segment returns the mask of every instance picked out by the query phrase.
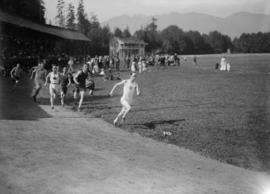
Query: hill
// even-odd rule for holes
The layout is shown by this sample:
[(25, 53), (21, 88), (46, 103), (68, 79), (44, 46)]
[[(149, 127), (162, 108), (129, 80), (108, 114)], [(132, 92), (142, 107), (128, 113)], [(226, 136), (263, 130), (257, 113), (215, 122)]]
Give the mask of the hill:
[[(170, 25), (176, 25), (186, 31), (191, 30), (196, 30), (202, 33), (207, 33), (214, 30), (217, 30), (224, 34), (226, 34), (233, 38), (239, 36), (243, 33), (255, 33), (260, 31), (263, 32), (270, 32), (270, 26), (268, 25), (270, 22), (270, 15), (249, 13), (247, 12), (239, 12), (224, 18), (213, 16), (211, 15), (193, 12), (187, 13), (178, 13), (174, 12), (169, 14), (159, 15), (155, 15), (154, 17), (158, 19), (157, 23), (160, 31)], [(107, 21), (103, 22), (103, 25), (109, 25), (112, 30), (118, 27), (123, 30), (128, 26), (132, 33), (150, 23), (153, 16), (138, 15), (131, 16), (125, 15), (121, 15), (113, 18)]]

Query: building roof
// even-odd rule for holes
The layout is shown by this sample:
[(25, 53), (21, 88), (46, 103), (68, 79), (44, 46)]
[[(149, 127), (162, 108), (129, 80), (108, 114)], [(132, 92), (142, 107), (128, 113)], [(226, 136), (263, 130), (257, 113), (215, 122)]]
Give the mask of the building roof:
[(142, 44), (146, 45), (148, 44), (143, 41), (132, 37), (128, 38), (122, 38), (116, 37), (120, 43), (121, 44), (126, 44), (124, 43), (131, 44)]
[(4, 12), (0, 10), (0, 22), (3, 22), (15, 25), (20, 27), (29, 29), (43, 33), (52, 35), (65, 39), (74, 40), (87, 41), (91, 41), (86, 36), (79, 32), (66, 29), (57, 27), (55, 26), (39, 24), (20, 17), (9, 14)]

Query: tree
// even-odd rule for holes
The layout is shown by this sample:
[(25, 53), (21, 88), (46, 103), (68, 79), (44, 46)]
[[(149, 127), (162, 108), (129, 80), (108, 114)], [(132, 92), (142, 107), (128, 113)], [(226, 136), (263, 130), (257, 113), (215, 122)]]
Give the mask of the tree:
[(206, 42), (202, 35), (197, 31), (188, 31), (190, 32), (186, 32), (187, 37), (192, 41), (193, 47), (193, 54), (198, 54), (211, 53), (210, 45)]
[(55, 18), (56, 24), (61, 27), (65, 27), (65, 16), (64, 9), (65, 5), (64, 0), (57, 0), (57, 14)]
[(149, 52), (154, 52), (160, 49), (162, 42), (161, 37), (157, 30), (157, 26), (156, 23), (157, 19), (156, 18), (152, 18), (152, 22), (146, 26), (146, 28), (136, 31), (134, 35), (135, 37), (144, 41), (149, 44), (146, 47), (146, 51)]
[(88, 36), (91, 40), (91, 54), (94, 55), (106, 55), (108, 54), (109, 42), (112, 35), (111, 36), (110, 30), (108, 26), (101, 27), (98, 19), (96, 15), (95, 14), (91, 14), (91, 17), (89, 21), (89, 30), (87, 34), (87, 38)]
[(235, 38), (233, 42), (234, 48), (234, 49), (236, 52), (249, 53), (265, 53), (270, 52), (270, 33), (266, 33), (258, 32), (259, 33), (254, 33), (250, 34), (244, 33), (238, 38)]
[(163, 52), (168, 53), (172, 53), (170, 54), (177, 53), (183, 53), (187, 52), (187, 46), (188, 46), (185, 35), (182, 29), (181, 29), (174, 25), (172, 25), (168, 27), (161, 32), (161, 36), (163, 41), (162, 48)]
[(227, 35), (223, 35), (219, 32), (217, 31), (213, 31), (209, 33), (208, 37), (208, 41), (213, 50), (214, 53), (219, 53), (226, 52), (227, 50), (227, 49), (232, 47), (232, 45), (230, 37), (226, 36)]
[(38, 21), (40, 23), (45, 23), (45, 10), (46, 12), (45, 4), (43, 0), (38, 0), (37, 4), (38, 6), (37, 5), (39, 18)]
[(85, 12), (84, 5), (84, 4), (83, 0), (80, 0), (79, 3), (77, 10), (77, 14), (78, 26), (78, 30), (82, 33), (86, 35), (89, 31), (90, 23)]
[(116, 28), (114, 32), (114, 36), (121, 38), (123, 38), (123, 32), (120, 30), (122, 29)]
[(92, 13), (91, 12), (90, 23), (91, 27), (94, 28), (100, 28), (100, 23), (96, 14)]
[(128, 38), (131, 37), (131, 34), (128, 27), (126, 27), (126, 30), (125, 28), (122, 34), (124, 38)]
[(12, 14), (15, 14), (26, 19), (36, 22), (45, 24), (45, 10), (44, 1), (42, 0), (19, 0), (21, 1), (15, 0), (0, 0), (0, 9), (4, 11), (5, 12)]
[(157, 30), (157, 25), (156, 24), (157, 20), (154, 16), (152, 19), (152, 22), (146, 27), (146, 31), (156, 32)]
[(73, 5), (71, 4), (73, 3), (69, 3), (68, 5), (68, 9), (66, 25), (67, 28), (72, 29), (74, 30), (75, 28), (75, 9)]

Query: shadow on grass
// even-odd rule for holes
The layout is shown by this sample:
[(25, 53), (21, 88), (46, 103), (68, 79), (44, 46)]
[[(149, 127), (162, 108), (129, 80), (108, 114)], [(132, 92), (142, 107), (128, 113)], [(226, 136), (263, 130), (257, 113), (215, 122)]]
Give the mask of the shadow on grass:
[(1, 79), (0, 90), (0, 120), (37, 120), (41, 118), (51, 118), (52, 116), (50, 115), (41, 108), (39, 107), (37, 103), (34, 103), (30, 96), (32, 88), (32, 84), (28, 78), (22, 78), (21, 83), (13, 92), (9, 91), (12, 86), (9, 80), (0, 78)]
[(153, 130), (151, 129), (155, 129), (157, 125), (165, 125), (165, 124), (178, 126), (180, 121), (181, 122), (185, 121), (185, 119), (184, 119), (177, 119), (173, 120), (167, 120), (153, 121), (144, 123), (136, 124), (126, 124), (132, 126), (132, 125), (135, 126), (133, 125), (138, 126), (143, 126), (147, 128)]

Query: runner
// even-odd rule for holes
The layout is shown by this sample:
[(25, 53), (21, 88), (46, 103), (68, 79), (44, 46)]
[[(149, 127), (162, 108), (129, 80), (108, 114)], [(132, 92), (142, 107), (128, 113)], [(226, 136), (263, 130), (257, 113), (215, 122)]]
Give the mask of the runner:
[[(34, 78), (35, 86), (33, 90), (33, 97), (32, 95), (34, 102), (37, 102), (37, 97), (41, 88), (42, 88), (42, 85), (45, 81), (47, 73), (47, 71), (44, 67), (44, 63), (42, 62), (40, 62), (37, 67), (37, 68), (34, 69), (31, 76), (31, 79), (33, 79), (33, 76)], [(34, 73), (35, 74), (35, 78), (34, 75)]]
[(136, 77), (136, 73), (132, 73), (130, 78), (126, 80), (124, 80), (114, 85), (110, 93), (110, 96), (113, 96), (113, 93), (115, 89), (119, 86), (123, 84), (123, 94), (120, 101), (122, 106), (122, 109), (115, 119), (114, 121), (114, 125), (116, 126), (120, 117), (122, 116), (121, 124), (122, 123), (123, 123), (125, 119), (128, 112), (130, 111), (132, 103), (135, 90), (136, 89), (137, 94), (139, 97), (140, 93), (139, 88), (137, 82), (135, 81)]
[(83, 103), (84, 95), (86, 88), (86, 80), (89, 74), (88, 65), (86, 64), (84, 64), (82, 70), (79, 70), (75, 76), (74, 77), (74, 82), (76, 86), (76, 89), (74, 93), (74, 99), (77, 99), (77, 94), (80, 93), (80, 99), (78, 107), (78, 111), (82, 110), (81, 109), (82, 103)]
[(61, 80), (60, 78), (61, 94), (61, 105), (64, 106), (64, 99), (67, 93), (67, 90), (71, 83), (71, 77), (72, 79), (71, 73), (68, 72), (67, 67), (65, 67), (64, 66), (63, 71), (60, 75)]
[(50, 84), (49, 89), (50, 95), (51, 109), (54, 109), (54, 99), (55, 99), (57, 94), (59, 94), (60, 86), (60, 73), (58, 71), (58, 67), (54, 65), (52, 67), (52, 72), (51, 72), (47, 75), (46, 80), (44, 86), (46, 86), (48, 82), (49, 78), (50, 80)]
[(89, 89), (89, 95), (93, 95), (93, 94), (95, 87), (95, 83), (91, 74), (91, 71), (90, 73), (89, 71), (88, 76), (86, 80), (86, 87), (85, 85), (86, 89)]
[(13, 85), (12, 91), (13, 90), (17, 87), (18, 82), (19, 84), (20, 77), (23, 71), (21, 67), (20, 68), (20, 64), (18, 64), (11, 70), (10, 74), (12, 79)]

